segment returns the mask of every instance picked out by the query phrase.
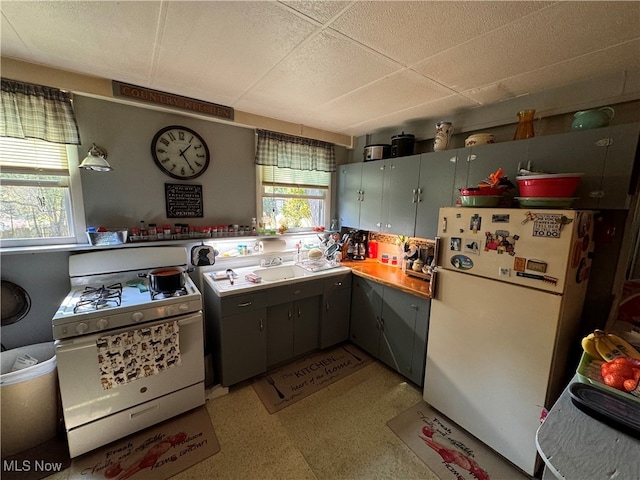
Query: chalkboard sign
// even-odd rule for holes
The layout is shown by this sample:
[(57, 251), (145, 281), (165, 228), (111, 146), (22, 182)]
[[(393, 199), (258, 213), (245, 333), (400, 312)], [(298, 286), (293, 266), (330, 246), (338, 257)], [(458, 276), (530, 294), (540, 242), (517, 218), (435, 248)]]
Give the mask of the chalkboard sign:
[(167, 218), (178, 218), (203, 217), (203, 198), (201, 185), (177, 184), (171, 184), (165, 183), (166, 211)]

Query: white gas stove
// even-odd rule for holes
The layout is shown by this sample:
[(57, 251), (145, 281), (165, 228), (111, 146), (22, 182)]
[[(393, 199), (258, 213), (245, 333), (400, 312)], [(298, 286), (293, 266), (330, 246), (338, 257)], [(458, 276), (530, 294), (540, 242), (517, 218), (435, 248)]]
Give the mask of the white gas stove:
[(204, 404), (204, 343), (201, 293), (186, 273), (180, 273), (184, 278), (179, 288), (168, 292), (153, 292), (145, 275), (157, 268), (176, 267), (185, 272), (187, 255), (184, 247), (141, 247), (99, 251), (69, 256), (71, 290), (52, 319), (63, 411), (71, 458)]

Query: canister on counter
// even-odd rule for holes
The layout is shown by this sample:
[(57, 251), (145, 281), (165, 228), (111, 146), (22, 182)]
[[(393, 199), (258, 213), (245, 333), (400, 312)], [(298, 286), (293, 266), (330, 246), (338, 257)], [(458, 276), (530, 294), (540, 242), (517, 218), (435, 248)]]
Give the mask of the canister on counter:
[(377, 258), (378, 254), (378, 242), (372, 240), (368, 242), (368, 250), (367, 254), (368, 258)]

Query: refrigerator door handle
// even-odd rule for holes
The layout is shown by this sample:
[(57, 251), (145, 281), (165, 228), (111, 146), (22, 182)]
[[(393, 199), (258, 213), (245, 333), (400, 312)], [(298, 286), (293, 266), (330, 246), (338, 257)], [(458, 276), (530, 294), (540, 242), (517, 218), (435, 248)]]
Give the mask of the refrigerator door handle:
[(437, 236), (434, 239), (434, 251), (433, 249), (434, 254), (433, 263), (436, 267), (440, 265), (440, 260), (439, 256), (441, 240), (441, 237)]
[(437, 291), (436, 292), (437, 283), (438, 271), (438, 267), (435, 267), (432, 272), (430, 277), (429, 286), (429, 294), (431, 299), (436, 299), (436, 295)]

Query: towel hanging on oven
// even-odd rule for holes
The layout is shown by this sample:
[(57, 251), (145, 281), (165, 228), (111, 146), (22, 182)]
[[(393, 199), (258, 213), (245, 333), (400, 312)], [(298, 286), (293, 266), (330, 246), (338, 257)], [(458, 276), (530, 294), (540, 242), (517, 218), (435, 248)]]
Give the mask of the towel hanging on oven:
[(203, 244), (192, 247), (191, 252), (191, 264), (194, 266), (206, 266), (215, 264), (215, 257), (218, 253), (214, 247)]
[(96, 339), (100, 379), (103, 389), (107, 390), (136, 380), (160, 373), (168, 368), (182, 364), (179, 343), (179, 326), (177, 321), (174, 321), (102, 337)]

